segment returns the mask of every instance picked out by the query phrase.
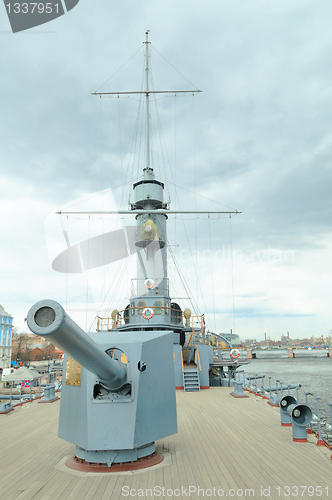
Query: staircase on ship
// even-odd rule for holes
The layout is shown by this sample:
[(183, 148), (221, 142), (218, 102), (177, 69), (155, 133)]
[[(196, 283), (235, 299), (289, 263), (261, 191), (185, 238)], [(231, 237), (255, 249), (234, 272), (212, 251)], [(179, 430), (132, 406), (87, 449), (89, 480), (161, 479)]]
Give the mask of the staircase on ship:
[(194, 364), (187, 364), (189, 365), (184, 365), (183, 376), (183, 380), (184, 392), (189, 392), (200, 391), (200, 382), (199, 378), (198, 367)]

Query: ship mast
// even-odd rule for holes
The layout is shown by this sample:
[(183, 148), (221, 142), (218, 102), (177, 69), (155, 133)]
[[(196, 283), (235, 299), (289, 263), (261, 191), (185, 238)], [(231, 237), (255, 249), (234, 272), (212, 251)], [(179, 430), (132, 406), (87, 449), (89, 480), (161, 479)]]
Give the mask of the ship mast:
[(148, 41), (149, 30), (147, 30), (145, 34), (146, 36), (146, 41), (144, 42), (145, 46), (145, 86), (146, 108), (146, 166), (148, 170), (150, 167), (150, 121), (149, 98), (149, 56), (148, 47), (151, 42)]
[[(151, 43), (148, 38), (150, 30), (145, 32), (146, 37), (144, 42), (145, 46), (145, 89), (136, 91), (93, 92), (92, 95), (97, 95), (101, 97), (106, 96), (112, 96), (145, 94), (146, 108), (146, 153), (144, 173), (144, 181), (153, 178), (153, 170), (150, 165), (151, 158), (150, 139), (150, 95), (155, 94), (184, 94), (189, 93), (193, 94), (202, 92), (203, 91), (196, 88), (191, 90), (150, 90), (149, 85), (150, 72), (149, 61), (149, 46)], [(125, 215), (134, 214), (141, 215), (151, 213), (151, 209), (139, 207), (132, 205), (131, 210), (101, 211), (60, 211), (56, 213), (65, 215), (74, 214), (94, 214), (98, 215), (117, 214)], [(227, 214), (238, 214), (242, 212), (235, 210), (210, 210), (206, 211), (198, 210), (181, 210), (171, 211), (165, 205), (162, 209), (158, 208), (153, 209), (155, 214)]]
[[(93, 95), (105, 96), (135, 95), (139, 94), (145, 98), (145, 163), (143, 170), (143, 178), (133, 184), (134, 198), (129, 210), (76, 212), (76, 211), (57, 212), (61, 214), (126, 214), (136, 215), (137, 229), (135, 235), (135, 244), (137, 256), (137, 278), (130, 302), (126, 309), (125, 324), (122, 328), (131, 328), (136, 324), (139, 328), (148, 326), (151, 319), (153, 324), (163, 327), (167, 324), (176, 324), (179, 331), (183, 328), (180, 324), (181, 310), (178, 304), (171, 302), (167, 272), (167, 234), (166, 223), (169, 214), (226, 214), (234, 214), (241, 213), (235, 210), (219, 211), (211, 211), (169, 210), (168, 204), (163, 201), (164, 184), (155, 177), (151, 162), (152, 157), (151, 146), (150, 97), (154, 94), (184, 94), (189, 93), (193, 95), (202, 91), (198, 89), (186, 90), (150, 90), (150, 83), (151, 70), (149, 62), (149, 29), (145, 33), (145, 62), (144, 66), (145, 76), (145, 81), (141, 90), (137, 91), (94, 92)], [(150, 312), (147, 317), (145, 310)]]
[(150, 178), (153, 170), (151, 167), (151, 157), (150, 134), (150, 96), (154, 94), (182, 94), (189, 93), (193, 94), (203, 92), (199, 89), (187, 90), (151, 90), (149, 85), (150, 79), (150, 74), (151, 70), (149, 64), (149, 46), (151, 43), (148, 38), (150, 30), (145, 31), (145, 40), (143, 43), (145, 46), (145, 89), (138, 91), (98, 92), (91, 93), (92, 95), (107, 96), (133, 95), (140, 94), (145, 94), (146, 133), (146, 149), (145, 158), (144, 179)]

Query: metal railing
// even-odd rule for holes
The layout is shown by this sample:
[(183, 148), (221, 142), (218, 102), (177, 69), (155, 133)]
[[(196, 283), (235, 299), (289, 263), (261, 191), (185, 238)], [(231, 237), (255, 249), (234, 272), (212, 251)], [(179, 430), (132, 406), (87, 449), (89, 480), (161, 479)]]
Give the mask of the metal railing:
[[(174, 308), (157, 305), (149, 306), (143, 305), (141, 306), (130, 307), (117, 312), (117, 314), (113, 316), (103, 317), (97, 316), (97, 332), (103, 330), (108, 331), (116, 327), (131, 323), (141, 323), (143, 320), (142, 313), (145, 308), (151, 309), (154, 313), (153, 317), (159, 318), (157, 317), (164, 312), (164, 316), (168, 316), (169, 323), (177, 325), (182, 324), (185, 319), (182, 311)], [(191, 337), (194, 334), (203, 334), (205, 326), (204, 315), (190, 317), (192, 332)], [(130, 322), (129, 317), (134, 320)]]

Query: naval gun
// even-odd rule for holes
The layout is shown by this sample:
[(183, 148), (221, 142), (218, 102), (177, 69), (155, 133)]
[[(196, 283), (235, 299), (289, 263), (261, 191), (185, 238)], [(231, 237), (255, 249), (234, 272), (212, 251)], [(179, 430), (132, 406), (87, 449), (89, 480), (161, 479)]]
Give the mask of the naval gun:
[(107, 464), (109, 468), (113, 464), (132, 462), (152, 456), (156, 456), (154, 441), (177, 432), (176, 408), (173, 353), (173, 331), (110, 331), (85, 333), (66, 313), (60, 304), (52, 300), (42, 300), (30, 308), (27, 318), (27, 324), (32, 332), (47, 339), (65, 353), (58, 433), (59, 437), (76, 445), (75, 460), (85, 463)]

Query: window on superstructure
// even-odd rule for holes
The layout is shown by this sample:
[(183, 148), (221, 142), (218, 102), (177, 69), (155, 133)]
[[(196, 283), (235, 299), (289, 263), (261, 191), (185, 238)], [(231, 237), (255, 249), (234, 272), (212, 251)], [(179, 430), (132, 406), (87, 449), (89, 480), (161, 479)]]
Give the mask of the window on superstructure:
[(165, 301), (165, 314), (168, 315), (169, 313), (169, 302), (167, 301)]
[(135, 313), (135, 302), (132, 302), (131, 305), (131, 315), (134, 315)]
[(160, 314), (158, 315), (162, 314), (162, 301), (158, 300), (154, 301), (154, 314)]
[[(137, 306), (138, 311), (140, 309), (142, 309), (146, 307), (146, 305), (145, 301), (141, 300), (142, 301), (138, 301)], [(140, 313), (140, 311), (137, 312)]]

